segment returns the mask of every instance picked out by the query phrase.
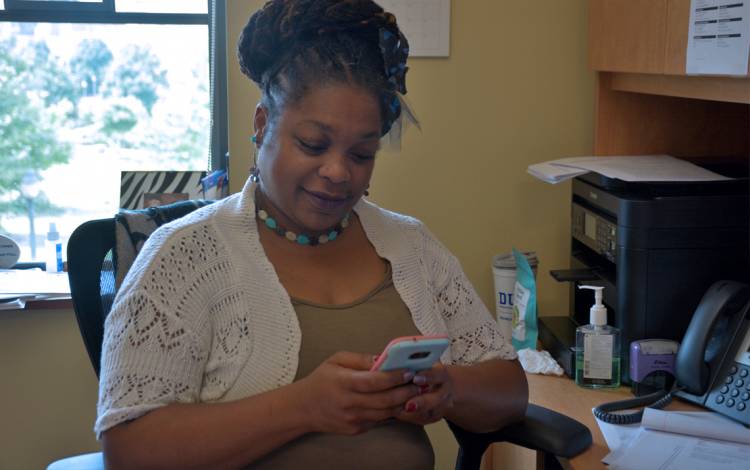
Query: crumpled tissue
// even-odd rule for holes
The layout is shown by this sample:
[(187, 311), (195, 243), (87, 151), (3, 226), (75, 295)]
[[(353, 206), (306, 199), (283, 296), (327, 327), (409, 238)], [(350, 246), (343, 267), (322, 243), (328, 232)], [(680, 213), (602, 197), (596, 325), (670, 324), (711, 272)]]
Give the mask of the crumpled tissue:
[(545, 350), (539, 351), (527, 348), (517, 351), (518, 357), (525, 372), (548, 375), (555, 375), (560, 376), (564, 374), (563, 370), (560, 366), (551, 356), (548, 351)]

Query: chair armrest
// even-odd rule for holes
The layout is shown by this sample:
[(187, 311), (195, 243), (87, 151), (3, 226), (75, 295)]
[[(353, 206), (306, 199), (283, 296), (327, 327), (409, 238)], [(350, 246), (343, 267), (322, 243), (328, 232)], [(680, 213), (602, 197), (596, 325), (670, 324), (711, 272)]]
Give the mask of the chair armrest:
[(479, 469), (482, 456), (488, 446), (495, 442), (508, 442), (530, 449), (562, 457), (569, 458), (579, 454), (588, 448), (592, 442), (592, 437), (588, 428), (577, 421), (554, 411), (530, 403), (527, 407), (525, 418), (521, 421), (509, 425), (497, 431), (488, 433), (475, 433), (467, 431), (448, 421), (448, 425), (455, 436), (460, 448), (456, 468), (464, 470)]
[(509, 425), (495, 433), (501, 440), (535, 450), (541, 451), (562, 457), (569, 458), (576, 456), (588, 448), (592, 442), (591, 433), (587, 427), (574, 419), (540, 406), (529, 404), (526, 413), (524, 420)]

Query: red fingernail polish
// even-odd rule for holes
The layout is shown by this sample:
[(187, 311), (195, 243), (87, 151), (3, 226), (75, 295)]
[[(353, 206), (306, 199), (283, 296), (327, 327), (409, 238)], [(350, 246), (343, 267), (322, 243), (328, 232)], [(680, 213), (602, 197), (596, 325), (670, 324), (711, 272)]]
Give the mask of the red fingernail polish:
[(407, 402), (406, 409), (405, 407), (406, 412), (412, 412), (416, 411), (417, 407), (416, 403), (410, 402), (408, 404)]

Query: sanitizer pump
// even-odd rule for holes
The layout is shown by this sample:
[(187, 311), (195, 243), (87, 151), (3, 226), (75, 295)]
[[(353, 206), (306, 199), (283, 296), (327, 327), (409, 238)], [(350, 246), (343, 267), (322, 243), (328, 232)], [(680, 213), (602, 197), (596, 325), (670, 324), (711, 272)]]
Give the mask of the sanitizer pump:
[(620, 386), (620, 330), (607, 324), (607, 310), (603, 303), (603, 286), (595, 286), (583, 285), (578, 288), (595, 290), (595, 301), (590, 310), (590, 324), (578, 327), (576, 331), (576, 366), (575, 381), (580, 386), (590, 388), (611, 388)]

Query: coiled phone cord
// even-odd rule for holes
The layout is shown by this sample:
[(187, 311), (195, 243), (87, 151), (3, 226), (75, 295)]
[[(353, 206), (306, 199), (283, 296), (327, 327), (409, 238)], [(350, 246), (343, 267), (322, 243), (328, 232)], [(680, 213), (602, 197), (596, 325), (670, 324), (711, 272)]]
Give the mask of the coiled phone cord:
[(624, 410), (639, 407), (661, 409), (668, 405), (672, 400), (673, 394), (682, 389), (677, 387), (669, 391), (661, 390), (641, 397), (613, 402), (603, 404), (593, 408), (592, 412), (596, 418), (607, 423), (620, 425), (627, 424), (632, 424), (641, 422), (644, 411), (644, 408), (630, 413), (613, 413), (613, 411)]

